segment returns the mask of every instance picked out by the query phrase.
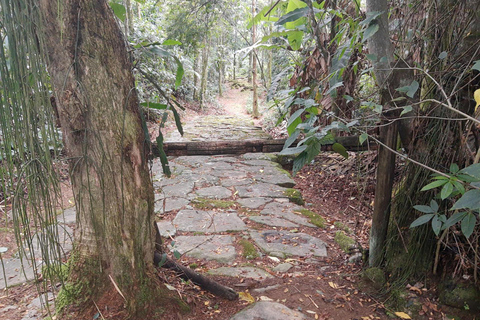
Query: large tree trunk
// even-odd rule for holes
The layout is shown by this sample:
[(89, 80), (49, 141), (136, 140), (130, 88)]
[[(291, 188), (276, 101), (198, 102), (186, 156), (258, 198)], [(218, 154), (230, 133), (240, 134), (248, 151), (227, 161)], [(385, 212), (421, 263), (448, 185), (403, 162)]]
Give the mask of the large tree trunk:
[(204, 46), (202, 49), (202, 70), (201, 75), (200, 96), (200, 102), (202, 111), (205, 107), (206, 103), (206, 97), (208, 78), (207, 80), (208, 74), (208, 66), (209, 44), (206, 38), (204, 42)]
[(77, 211), (77, 229), (75, 235), (75, 268), (69, 280), (84, 283), (83, 298), (97, 297), (103, 294), (114, 282), (125, 298), (129, 314), (135, 314), (145, 311), (149, 299), (145, 299), (145, 294), (151, 290), (152, 282), (148, 280), (153, 266), (154, 238), (153, 189), (148, 170), (147, 159), (148, 151), (143, 131), (130, 63), (122, 34), (110, 8), (105, 0), (63, 0), (59, 11), (57, 0), (39, 0), (39, 6), (44, 22), (41, 36), (45, 41), (48, 69), (53, 82), (66, 151), (70, 161), (72, 183)]
[[(258, 105), (257, 82), (257, 64), (256, 49), (253, 49), (251, 53), (252, 61), (252, 76), (253, 98), (253, 108), (252, 115), (255, 119), (259, 117)], [(254, 45), (256, 41), (256, 26), (257, 25), (253, 24), (252, 29), (252, 45)], [(256, 1), (252, 0), (252, 17), (254, 17), (256, 13)]]

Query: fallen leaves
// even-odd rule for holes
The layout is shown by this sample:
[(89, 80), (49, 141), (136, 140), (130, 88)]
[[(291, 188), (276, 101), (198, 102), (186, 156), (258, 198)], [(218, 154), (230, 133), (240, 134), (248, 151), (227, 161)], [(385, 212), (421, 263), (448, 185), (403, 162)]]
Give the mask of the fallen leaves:
[(255, 299), (250, 293), (246, 292), (239, 292), (239, 300), (248, 302), (250, 304), (255, 302)]

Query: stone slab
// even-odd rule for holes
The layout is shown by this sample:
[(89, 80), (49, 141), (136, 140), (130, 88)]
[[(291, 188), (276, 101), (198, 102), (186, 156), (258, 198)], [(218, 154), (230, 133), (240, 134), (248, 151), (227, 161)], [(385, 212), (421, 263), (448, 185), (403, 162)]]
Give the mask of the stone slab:
[(187, 199), (183, 198), (175, 198), (171, 197), (173, 198), (168, 198), (164, 200), (160, 199), (155, 202), (154, 210), (155, 214), (162, 214), (181, 209), (188, 205), (191, 202)]
[(289, 175), (281, 173), (269, 174), (262, 173), (258, 173), (254, 175), (253, 174), (253, 179), (266, 183), (274, 184), (283, 187), (287, 188), (291, 188), (295, 186), (295, 182)]
[(209, 274), (216, 275), (221, 275), (235, 277), (245, 278), (249, 278), (259, 280), (270, 278), (273, 278), (273, 276), (264, 270), (259, 268), (251, 267), (219, 267), (221, 268), (212, 269), (208, 271)]
[(232, 191), (224, 187), (220, 186), (211, 186), (213, 187), (208, 187), (196, 190), (196, 194), (201, 197), (209, 198), (214, 199), (223, 199), (230, 198), (232, 195)]
[(245, 186), (240, 186), (236, 187), (236, 189), (240, 198), (255, 197), (280, 198), (287, 198), (287, 195), (285, 193), (288, 189), (273, 184), (261, 183), (256, 183), (251, 185)]
[(162, 188), (159, 194), (161, 198), (162, 195), (167, 198), (172, 197), (188, 198), (187, 195), (193, 191), (194, 186), (194, 182), (193, 181), (189, 181), (187, 182), (183, 182), (172, 185), (170, 185), (163, 187)]
[(263, 215), (269, 215), (283, 218), (292, 222), (295, 223), (310, 227), (315, 227), (315, 225), (311, 224), (307, 218), (298, 213), (303, 207), (289, 202), (277, 201), (269, 202), (260, 213)]
[(245, 223), (240, 219), (235, 211), (224, 212), (220, 211), (207, 211), (186, 209), (179, 211), (173, 222), (179, 231), (192, 232), (201, 232), (208, 233), (232, 231), (241, 231), (247, 229)]
[(307, 319), (304, 315), (297, 311), (291, 309), (279, 303), (275, 302), (259, 301), (245, 309), (241, 311), (231, 318), (231, 320), (294, 320)]
[(250, 209), (257, 209), (262, 206), (269, 202), (273, 201), (272, 200), (271, 198), (261, 198), (256, 197), (252, 198), (241, 198), (236, 201), (241, 205)]
[(233, 237), (226, 235), (214, 235), (210, 236), (177, 236), (175, 239), (175, 248), (170, 247), (172, 251), (176, 250), (181, 254), (186, 254), (187, 256), (199, 259), (212, 260), (222, 263), (233, 263), (236, 256), (236, 251), (233, 245)]
[(177, 231), (175, 227), (172, 223), (171, 221), (163, 220), (158, 222), (157, 221), (157, 225), (161, 236), (167, 238), (175, 236), (176, 232)]
[(262, 224), (275, 227), (285, 228), (289, 228), (298, 227), (298, 225), (294, 223), (284, 219), (278, 217), (270, 216), (251, 216), (248, 218), (252, 221)]
[(268, 230), (263, 232), (251, 231), (250, 233), (252, 238), (261, 249), (270, 254), (273, 253), (281, 253), (285, 256), (302, 256), (300, 257), (311, 256), (326, 257), (327, 255), (326, 245), (323, 241), (319, 239), (304, 233), (290, 233), (286, 231), (280, 231)]

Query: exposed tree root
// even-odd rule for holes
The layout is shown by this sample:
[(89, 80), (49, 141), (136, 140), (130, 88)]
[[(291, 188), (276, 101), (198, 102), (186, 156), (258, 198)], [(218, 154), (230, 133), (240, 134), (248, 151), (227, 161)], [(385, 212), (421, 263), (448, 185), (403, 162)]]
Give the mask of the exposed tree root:
[(162, 240), (157, 226), (155, 223), (156, 237), (156, 241), (155, 246), (156, 250), (154, 253), (154, 265), (158, 267), (161, 262), (161, 267), (171, 269), (178, 273), (182, 278), (186, 280), (190, 280), (194, 283), (198, 285), (203, 289), (210, 292), (215, 295), (221, 297), (225, 298), (229, 300), (235, 300), (238, 298), (238, 294), (232, 289), (228, 287), (222, 285), (215, 281), (195, 272), (195, 271), (189, 268), (179, 264), (167, 257), (166, 259), (162, 257), (163, 255)]

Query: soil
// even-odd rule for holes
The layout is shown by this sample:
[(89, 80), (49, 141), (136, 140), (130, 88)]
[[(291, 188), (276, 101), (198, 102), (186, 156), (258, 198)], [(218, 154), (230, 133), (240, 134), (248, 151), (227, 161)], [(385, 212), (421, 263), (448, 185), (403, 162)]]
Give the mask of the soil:
[[(375, 153), (370, 152), (350, 153), (348, 160), (336, 154), (323, 153), (294, 176), (296, 188), (301, 191), (309, 209), (319, 214), (326, 219), (326, 228), (307, 228), (309, 233), (328, 243), (328, 257), (319, 265), (312, 263), (307, 259), (297, 259), (294, 271), (262, 281), (221, 276), (210, 276), (215, 280), (240, 292), (249, 293), (257, 299), (278, 301), (291, 308), (296, 308), (310, 319), (388, 319), (388, 315), (400, 310), (392, 310), (384, 305), (391, 297), (375, 295), (374, 290), (362, 284), (361, 272), (364, 266), (362, 261), (349, 262), (349, 258), (356, 252), (361, 253), (368, 245), (368, 238), (371, 222), (375, 181)], [(164, 305), (165, 313), (157, 319), (186, 319), (193, 320), (216, 319), (228, 319), (252, 302), (247, 298), (235, 301), (228, 301), (204, 291), (192, 283), (183, 281), (174, 273), (168, 270), (163, 270), (158, 274), (173, 295), (177, 296), (190, 306), (191, 312), (183, 313), (171, 305)], [(5, 320), (20, 320), (28, 311), (27, 307), (31, 300), (38, 295), (37, 284), (28, 283), (10, 289), (0, 294), (0, 317)], [(414, 295), (421, 305), (421, 309), (412, 316), (416, 319), (446, 319), (445, 315), (434, 296), (434, 288), (422, 288), (418, 291), (405, 289), (409, 295)], [(227, 115), (247, 115), (244, 107), (252, 91), (231, 88), (217, 101)], [(106, 306), (110, 306), (108, 313), (101, 315), (107, 319), (121, 319), (122, 305), (118, 303), (118, 296), (113, 288), (111, 293), (98, 302), (103, 311)], [(355, 249), (348, 254), (341, 250), (334, 240), (337, 231), (343, 231), (356, 241)], [(216, 262), (207, 262), (184, 257), (181, 261), (184, 265), (195, 266), (197, 271), (204, 272), (219, 266)], [(275, 264), (268, 256), (251, 260), (244, 259), (243, 263), (258, 266), (273, 274), (271, 269)], [(2, 245), (14, 246), (15, 238), (11, 232), (1, 232), (0, 237)], [(181, 114), (184, 122), (203, 114), (199, 111), (188, 109)], [(66, 202), (71, 201), (68, 181), (62, 184)], [(149, 128), (153, 135), (158, 130), (158, 123), (150, 123)], [(96, 314), (92, 304), (90, 319), (103, 318)], [(5, 313), (1, 309), (13, 307)], [(166, 129), (175, 130), (170, 124)], [(261, 124), (262, 118), (255, 120)], [(0, 215), (6, 214), (0, 211)]]

